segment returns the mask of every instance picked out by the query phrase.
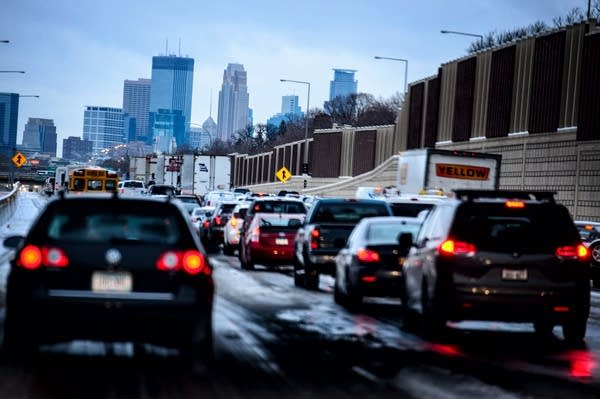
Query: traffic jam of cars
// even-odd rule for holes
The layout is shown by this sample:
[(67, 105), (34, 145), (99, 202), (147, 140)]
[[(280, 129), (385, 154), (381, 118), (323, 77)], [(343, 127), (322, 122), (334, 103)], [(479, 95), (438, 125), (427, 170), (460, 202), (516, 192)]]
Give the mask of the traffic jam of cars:
[(219, 191), (201, 196), (176, 194), (172, 186), (147, 187), (126, 181), (115, 192), (78, 195), (62, 192), (51, 198), (25, 234), (6, 237), (3, 245), (15, 251), (7, 281), (3, 349), (15, 361), (31, 362), (45, 345), (80, 339), (158, 345), (173, 349), (186, 364), (211, 364), (214, 360), (213, 334), (214, 303), (219, 287), (213, 277), (217, 265), (232, 264), (243, 273), (272, 272), (291, 277), (289, 290), (329, 292), (332, 303), (351, 313), (364, 311), (362, 306), (380, 299), (392, 299), (407, 329), (427, 338), (448, 335), (448, 324), (472, 320), (531, 324), (537, 337), (546, 339), (560, 326), (564, 344), (577, 348), (585, 342), (590, 308), (591, 287), (597, 287), (600, 223), (573, 221), (567, 209), (556, 201), (552, 192), (489, 190), (457, 190), (441, 195), (424, 194), (350, 198)]

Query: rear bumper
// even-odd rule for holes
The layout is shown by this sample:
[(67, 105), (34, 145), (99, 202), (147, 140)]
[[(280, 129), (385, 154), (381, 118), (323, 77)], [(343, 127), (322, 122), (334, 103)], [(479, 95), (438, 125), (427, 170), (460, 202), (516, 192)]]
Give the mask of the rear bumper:
[(256, 263), (268, 265), (291, 264), (294, 258), (294, 250), (293, 246), (284, 246), (280, 247), (251, 247), (251, 259), (253, 263)]
[(176, 347), (190, 340), (194, 331), (208, 331), (211, 327), (213, 292), (196, 295), (191, 288), (177, 295), (165, 293), (150, 293), (112, 294), (108, 295), (95, 293), (88, 291), (60, 290), (36, 291), (28, 298), (24, 298), (22, 294), (17, 298), (8, 298), (7, 306), (13, 317), (18, 318), (28, 330), (32, 339), (39, 344), (45, 344), (82, 339), (110, 342), (123, 342), (134, 341)]
[(534, 321), (542, 318), (560, 322), (574, 315), (588, 317), (590, 304), (588, 283), (587, 292), (585, 287), (558, 287), (539, 289), (510, 289), (494, 287), (484, 287), (468, 285), (457, 286), (445, 295), (441, 305), (452, 320), (489, 320), (523, 322)]
[(403, 297), (404, 289), (404, 281), (401, 269), (386, 269), (365, 267), (363, 268), (353, 268), (350, 272), (350, 281), (360, 295), (374, 297)]

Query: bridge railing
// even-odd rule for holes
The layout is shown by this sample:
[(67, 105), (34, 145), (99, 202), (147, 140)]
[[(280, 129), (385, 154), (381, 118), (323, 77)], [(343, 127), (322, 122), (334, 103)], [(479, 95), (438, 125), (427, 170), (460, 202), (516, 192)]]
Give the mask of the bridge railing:
[(16, 209), (18, 196), (20, 189), (21, 185), (18, 181), (14, 186), (12, 190), (6, 194), (0, 196), (0, 224), (2, 225), (8, 221), (13, 215)]

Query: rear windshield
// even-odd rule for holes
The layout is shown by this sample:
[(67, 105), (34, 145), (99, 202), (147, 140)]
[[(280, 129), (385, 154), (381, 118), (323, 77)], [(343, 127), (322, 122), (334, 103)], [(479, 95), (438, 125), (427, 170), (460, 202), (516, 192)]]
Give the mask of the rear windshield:
[(411, 203), (394, 203), (392, 202), (388, 204), (392, 210), (393, 216), (417, 217), (421, 211), (426, 210), (430, 210), (434, 206), (433, 204), (417, 203), (419, 202)]
[(579, 241), (579, 235), (565, 207), (547, 204), (539, 205), (527, 205), (523, 208), (508, 208), (503, 204), (466, 204), (458, 209), (451, 234), (462, 241), (466, 241), (475, 244), (478, 250), (487, 250), (499, 252), (519, 252), (523, 253), (544, 252), (554, 252), (557, 246), (564, 245), (571, 245)]
[(125, 182), (123, 183), (123, 187), (128, 188), (144, 188), (143, 182), (139, 181), (128, 181), (130, 182)]
[(389, 210), (384, 202), (377, 204), (370, 203), (366, 204), (356, 203), (322, 203), (313, 219), (313, 222), (318, 223), (336, 222), (343, 223), (357, 223), (362, 219), (366, 217), (385, 216), (390, 216)]
[(152, 194), (161, 195), (174, 195), (174, 190), (172, 187), (166, 186), (154, 186), (152, 189)]
[(262, 201), (254, 203), (253, 210), (256, 213), (299, 213), (306, 214), (306, 209), (303, 203), (298, 202), (274, 201)]
[(298, 229), (302, 223), (303, 217), (294, 218), (290, 218), (284, 217), (285, 218), (278, 217), (260, 216), (258, 223), (260, 227), (282, 227), (286, 228), (288, 227)]
[(93, 211), (78, 209), (78, 212), (64, 210), (58, 211), (52, 215), (47, 226), (47, 236), (55, 240), (77, 242), (112, 242), (121, 240), (163, 243), (173, 244), (179, 240), (182, 228), (179, 224), (175, 215), (142, 213), (138, 212)]
[(233, 210), (237, 204), (221, 204), (219, 212), (219, 214), (230, 214), (234, 211)]
[(387, 223), (371, 224), (367, 233), (367, 240), (370, 245), (377, 245), (398, 244), (398, 238), (401, 233), (411, 233), (415, 238), (420, 228), (420, 223), (395, 222), (393, 223)]

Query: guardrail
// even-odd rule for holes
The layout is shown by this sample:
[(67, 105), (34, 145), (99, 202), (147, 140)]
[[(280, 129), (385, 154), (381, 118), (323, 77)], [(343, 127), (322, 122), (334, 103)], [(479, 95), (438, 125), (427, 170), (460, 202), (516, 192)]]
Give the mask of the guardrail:
[(13, 215), (17, 205), (18, 194), (20, 190), (21, 185), (18, 181), (9, 193), (0, 197), (0, 224), (2, 225), (8, 221)]

